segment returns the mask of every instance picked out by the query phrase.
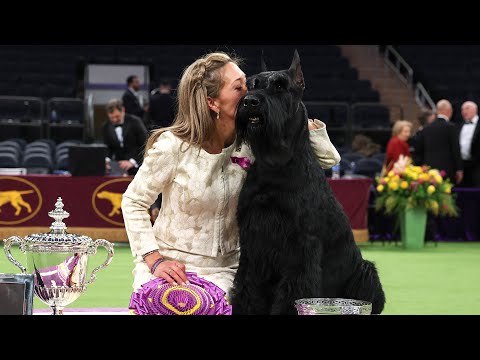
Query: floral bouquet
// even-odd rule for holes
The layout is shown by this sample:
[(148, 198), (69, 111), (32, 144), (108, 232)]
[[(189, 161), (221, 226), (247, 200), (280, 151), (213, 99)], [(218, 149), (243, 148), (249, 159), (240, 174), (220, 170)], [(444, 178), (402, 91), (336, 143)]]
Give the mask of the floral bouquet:
[(146, 283), (137, 291), (132, 294), (129, 308), (132, 314), (137, 315), (232, 315), (232, 307), (226, 299), (224, 291), (213, 283), (202, 278), (191, 272), (186, 272), (187, 278), (190, 283), (189, 285), (172, 285), (162, 278), (157, 278)]
[(387, 214), (400, 213), (409, 208), (423, 208), (437, 216), (458, 216), (458, 211), (454, 197), (451, 193), (452, 185), (449, 179), (445, 179), (445, 172), (425, 166), (413, 166), (409, 157), (401, 157), (395, 164), (393, 169), (385, 176), (377, 178), (377, 194), (375, 206), (377, 211), (384, 209)]

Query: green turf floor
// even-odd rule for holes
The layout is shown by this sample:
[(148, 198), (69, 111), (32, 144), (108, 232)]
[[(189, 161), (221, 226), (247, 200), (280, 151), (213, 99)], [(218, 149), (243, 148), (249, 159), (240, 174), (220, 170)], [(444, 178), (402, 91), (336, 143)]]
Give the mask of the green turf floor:
[[(392, 244), (362, 244), (361, 249), (364, 257), (375, 262), (386, 294), (387, 302), (383, 314), (480, 314), (480, 243), (440, 243), (436, 248), (431, 242), (422, 250), (408, 251)], [(127, 307), (130, 299), (132, 278), (132, 256), (129, 247), (116, 244), (114, 257), (109, 267), (98, 273), (97, 281), (88, 286), (86, 293), (68, 307), (72, 308), (97, 307)], [(8, 273), (17, 272), (17, 268), (8, 262), (1, 248), (0, 259), (0, 272)], [(89, 261), (89, 272), (104, 260), (106, 252), (100, 247), (96, 256)], [(24, 255), (14, 248), (13, 253), (21, 263), (24, 259)], [(48, 308), (36, 298), (34, 304), (34, 308)]]

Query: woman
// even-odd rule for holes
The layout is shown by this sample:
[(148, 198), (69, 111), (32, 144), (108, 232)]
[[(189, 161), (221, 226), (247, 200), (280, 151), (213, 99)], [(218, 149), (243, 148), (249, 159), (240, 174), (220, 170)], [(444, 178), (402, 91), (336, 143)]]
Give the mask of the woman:
[[(173, 126), (154, 131), (146, 144), (145, 159), (137, 174), (123, 195), (122, 208), (125, 225), (135, 261), (133, 289), (138, 289), (144, 283), (161, 276), (170, 283), (182, 284), (187, 282), (185, 271), (194, 272), (219, 286), (228, 294), (238, 265), (239, 253), (239, 238), (236, 220), (236, 210), (239, 194), (247, 172), (241, 165), (253, 160), (250, 149), (244, 145), (235, 147), (235, 117), (237, 104), (247, 91), (245, 74), (238, 66), (238, 61), (221, 52), (215, 52), (200, 58), (185, 69), (179, 84), (177, 93), (178, 111)], [(324, 124), (317, 120), (309, 123), (312, 145), (320, 163), (326, 169), (340, 162), (340, 156), (329, 140)], [(160, 192), (162, 195), (162, 205), (159, 215), (152, 228), (147, 211)]]
[(412, 125), (409, 121), (404, 120), (400, 120), (394, 123), (392, 131), (392, 137), (389, 141), (387, 145), (385, 163), (386, 170), (387, 174), (390, 170), (392, 170), (395, 163), (399, 159), (401, 155), (411, 157), (411, 154), (409, 150), (408, 139), (410, 138)]

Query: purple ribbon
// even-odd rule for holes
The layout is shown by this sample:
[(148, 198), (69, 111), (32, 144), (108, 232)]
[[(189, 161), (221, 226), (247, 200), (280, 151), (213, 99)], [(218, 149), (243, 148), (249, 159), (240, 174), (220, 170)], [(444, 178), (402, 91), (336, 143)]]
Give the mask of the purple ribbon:
[(233, 156), (231, 157), (232, 163), (235, 163), (239, 165), (244, 169), (248, 169), (251, 165), (251, 160), (246, 157), (235, 157)]
[(195, 273), (187, 272), (186, 275), (191, 285), (176, 286), (169, 284), (164, 278), (157, 278), (146, 283), (137, 292), (133, 292), (130, 302), (129, 308), (133, 314), (140, 315), (231, 315), (232, 309), (225, 296), (225, 292), (220, 288), (214, 284), (196, 275)]

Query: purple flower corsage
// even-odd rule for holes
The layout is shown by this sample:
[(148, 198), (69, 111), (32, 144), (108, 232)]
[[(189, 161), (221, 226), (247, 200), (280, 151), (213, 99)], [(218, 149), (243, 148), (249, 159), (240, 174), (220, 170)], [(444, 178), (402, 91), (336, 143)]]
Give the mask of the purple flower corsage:
[(246, 157), (235, 157), (233, 156), (231, 157), (232, 163), (235, 163), (239, 165), (244, 169), (246, 170), (247, 169), (251, 166), (251, 160)]

